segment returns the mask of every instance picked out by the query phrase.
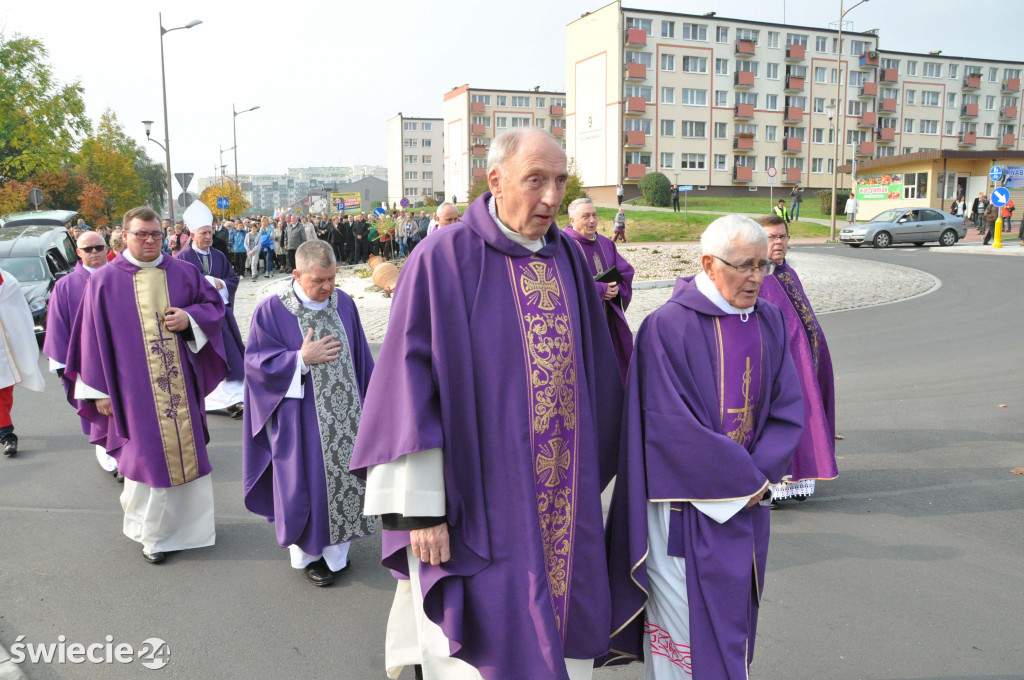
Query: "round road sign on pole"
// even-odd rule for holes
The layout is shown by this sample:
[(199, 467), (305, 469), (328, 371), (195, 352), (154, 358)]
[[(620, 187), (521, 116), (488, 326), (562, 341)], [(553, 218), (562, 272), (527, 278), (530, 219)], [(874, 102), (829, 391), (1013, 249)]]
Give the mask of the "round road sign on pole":
[(410, 203), (409, 199), (404, 197), (400, 200), (400, 205), (404, 208), (405, 208), (409, 207)]
[(1010, 199), (1010, 194), (1008, 189), (1001, 187), (993, 190), (991, 197), (991, 201), (996, 207), (1001, 207), (1007, 204)]
[(773, 166), (770, 166), (767, 170), (767, 175), (772, 178), (776, 177), (777, 173), (777, 169)]
[(216, 203), (216, 205), (219, 210), (227, 210), (229, 207), (230, 201), (229, 203), (229, 198), (225, 197), (218, 197)]
[(1003, 167), (996, 165), (991, 168), (989, 174), (990, 179), (994, 182), (998, 182), (1002, 179), (1004, 172)]
[(382, 207), (378, 207), (373, 210), (373, 214), (378, 217), (382, 217), (386, 214), (386, 210)]

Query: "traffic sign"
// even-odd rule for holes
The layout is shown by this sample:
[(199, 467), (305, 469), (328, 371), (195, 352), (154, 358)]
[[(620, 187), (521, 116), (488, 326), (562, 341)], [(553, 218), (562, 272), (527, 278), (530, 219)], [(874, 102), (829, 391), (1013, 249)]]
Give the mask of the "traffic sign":
[(404, 208), (405, 208), (409, 207), (410, 203), (409, 199), (404, 197), (400, 200), (400, 205)]
[(991, 201), (995, 206), (1000, 207), (1004, 206), (1009, 202), (1010, 198), (1009, 190), (1003, 187), (993, 189), (991, 196)]
[(1004, 172), (1003, 167), (996, 165), (991, 168), (989, 174), (990, 179), (994, 182), (998, 182), (1002, 179)]
[(767, 184), (772, 185), (774, 185), (778, 183), (778, 179), (777, 177), (773, 175), (769, 175), (767, 180)]
[(382, 217), (386, 214), (386, 210), (382, 207), (378, 207), (373, 210), (373, 214), (378, 217)]
[(194, 173), (175, 173), (175, 177), (177, 180), (183, 191), (187, 191), (190, 182), (194, 175)]
[(688, 192), (693, 190), (693, 186), (691, 185), (681, 185), (677, 187), (680, 192)]
[(195, 198), (193, 194), (187, 192), (183, 192), (177, 197), (177, 202), (180, 207), (187, 208), (194, 202)]
[(218, 197), (216, 203), (216, 205), (219, 210), (228, 210), (230, 203), (229, 198), (225, 197)]
[(29, 194), (29, 200), (33, 205), (37, 210), (39, 206), (44, 200), (44, 195), (41, 189), (37, 188), (33, 188)]
[(769, 166), (767, 169), (767, 174), (769, 178), (772, 178), (776, 177), (777, 173), (777, 169), (773, 166)]

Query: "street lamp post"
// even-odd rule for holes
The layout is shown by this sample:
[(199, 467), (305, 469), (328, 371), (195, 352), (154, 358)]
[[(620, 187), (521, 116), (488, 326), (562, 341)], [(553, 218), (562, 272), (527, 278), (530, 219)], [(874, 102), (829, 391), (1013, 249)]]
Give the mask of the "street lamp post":
[(839, 146), (840, 129), (846, 127), (838, 125), (840, 120), (845, 120), (841, 87), (843, 83), (841, 62), (842, 48), (843, 18), (851, 11), (869, 0), (861, 0), (846, 10), (842, 9), (844, 0), (840, 0), (840, 10), (838, 26), (836, 94), (835, 101), (835, 107), (837, 118), (835, 128), (831, 200), (831, 217), (830, 240), (836, 241), (836, 215), (838, 180)]
[(219, 147), (220, 159), (221, 176), (222, 182), (224, 178), (226, 165), (223, 162), (223, 153), (234, 150), (235, 146), (228, 149), (223, 149)]
[(237, 116), (247, 112), (253, 111), (260, 108), (258, 105), (242, 111), (236, 111), (234, 103), (232, 105), (233, 121), (234, 165), (234, 180), (237, 187), (238, 183), (238, 173), (237, 150), (237, 127), (236, 122)]
[[(202, 23), (202, 20), (194, 20), (185, 25), (169, 29), (165, 29), (162, 23), (162, 13), (158, 13), (158, 19), (160, 27), (160, 42), (161, 68), (165, 138), (162, 147), (165, 151), (168, 197), (168, 208), (170, 220), (174, 223), (174, 203), (172, 177), (169, 146), (169, 129), (167, 109), (167, 99), (165, 69), (163, 35), (176, 30), (189, 29)], [(146, 126), (147, 139), (149, 136), (150, 124)]]

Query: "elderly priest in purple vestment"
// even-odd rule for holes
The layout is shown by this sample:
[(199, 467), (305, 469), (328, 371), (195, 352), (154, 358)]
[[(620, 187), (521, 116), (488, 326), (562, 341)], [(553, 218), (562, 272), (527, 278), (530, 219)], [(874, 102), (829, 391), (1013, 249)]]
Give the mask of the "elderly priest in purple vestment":
[(199, 269), (206, 279), (217, 291), (225, 305), (225, 316), (221, 331), (227, 366), (227, 376), (206, 399), (207, 412), (223, 411), (236, 420), (241, 417), (243, 409), (243, 386), (244, 372), (243, 361), (244, 347), (239, 329), (233, 313), (235, 296), (239, 281), (239, 277), (226, 256), (213, 245), (213, 215), (209, 208), (200, 201), (194, 201), (184, 213), (183, 218), (190, 231), (191, 239), (188, 245), (179, 251), (176, 257), (192, 264)]
[(732, 215), (716, 219), (702, 236), (702, 273), (678, 280), (670, 300), (646, 318), (640, 329), (626, 390), (623, 448), (608, 525), (614, 609), (613, 661), (644, 659), (646, 679), (744, 680), (753, 657), (758, 608), (763, 591), (769, 532), (769, 509), (760, 502), (770, 486), (783, 480), (801, 435), (803, 414), (800, 386), (788, 348), (786, 327), (778, 307), (757, 298), (764, 277), (773, 268), (763, 230), (749, 218)]
[(618, 252), (613, 241), (597, 233), (597, 212), (591, 198), (579, 198), (568, 205), (569, 225), (564, 231), (580, 247), (594, 277), (598, 293), (601, 298), (622, 378), (625, 382), (633, 347), (633, 336), (625, 317), (625, 311), (631, 300), (634, 269)]
[(302, 243), (295, 252), (296, 267), (291, 287), (258, 303), (252, 319), (245, 357), (246, 408), (243, 443), (243, 483), (246, 508), (274, 522), (279, 545), (289, 548), (292, 567), (304, 570), (307, 578), (318, 587), (332, 584), (337, 573), (347, 568), (350, 541), (372, 534), (374, 519), (362, 516), (365, 482), (348, 471), (362, 410), (362, 404), (374, 365), (353, 299), (335, 286), (336, 264), (331, 244), (318, 240)]
[(835, 413), (834, 378), (830, 353), (823, 332), (798, 276), (786, 259), (789, 242), (788, 227), (783, 219), (774, 214), (757, 219), (765, 230), (769, 243), (769, 257), (775, 264), (775, 272), (764, 280), (759, 296), (779, 306), (785, 320), (790, 342), (790, 349), (803, 391), (804, 432), (794, 455), (788, 481), (772, 488), (772, 508), (785, 499), (805, 500), (814, 493), (816, 480), (831, 480), (839, 476), (835, 454)]
[[(95, 425), (90, 438), (93, 443), (103, 443), (126, 479), (121, 499), (125, 535), (142, 544), (144, 558), (151, 563), (163, 562), (169, 552), (212, 545), (215, 540), (214, 509), (204, 399), (225, 376), (226, 370), (221, 334), (224, 306), (220, 296), (195, 267), (161, 253), (162, 233), (158, 215), (146, 206), (127, 211), (123, 221), (127, 249), (90, 277), (70, 336), (66, 371), (76, 377), (75, 398), (83, 402), (78, 413)], [(106, 432), (102, 442), (96, 437), (99, 430)]]
[(388, 626), (384, 665), (390, 678), (397, 678), (405, 665), (421, 665), (424, 679), (442, 680), (527, 678), (561, 680), (591, 678), (594, 658), (608, 653), (611, 607), (602, 523), (601, 493), (615, 471), (622, 384), (591, 272), (579, 249), (555, 224), (568, 175), (565, 154), (556, 140), (543, 130), (532, 128), (508, 132), (494, 140), (488, 158), (488, 190), (470, 205), (461, 222), (437, 231), (415, 249), (402, 272), (388, 331), (370, 384), (351, 468), (367, 475), (366, 513), (383, 515), (382, 563), (401, 576)]

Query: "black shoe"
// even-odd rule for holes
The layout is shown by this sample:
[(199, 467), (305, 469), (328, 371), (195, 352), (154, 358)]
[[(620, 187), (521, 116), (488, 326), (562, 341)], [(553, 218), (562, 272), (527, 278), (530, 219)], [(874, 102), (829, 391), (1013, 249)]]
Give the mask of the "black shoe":
[(17, 452), (18, 436), (11, 432), (0, 438), (0, 443), (3, 447), (3, 452), (5, 456), (12, 457), (16, 455)]
[(316, 586), (327, 586), (332, 584), (335, 579), (335, 574), (327, 565), (325, 559), (321, 558), (303, 568), (307, 579)]
[(168, 553), (162, 552), (155, 552), (149, 553), (143, 548), (142, 554), (144, 559), (148, 562), (152, 564), (157, 564), (161, 563), (165, 561)]
[(119, 470), (114, 470), (113, 474), (116, 480), (119, 484), (123, 484), (125, 479), (124, 475), (122, 474), (121, 474)]
[(227, 415), (236, 420), (241, 418), (244, 410), (243, 403), (240, 402), (229, 406), (225, 410)]

